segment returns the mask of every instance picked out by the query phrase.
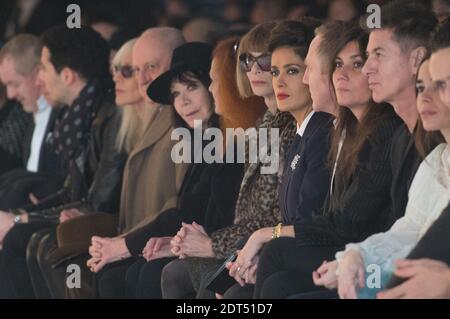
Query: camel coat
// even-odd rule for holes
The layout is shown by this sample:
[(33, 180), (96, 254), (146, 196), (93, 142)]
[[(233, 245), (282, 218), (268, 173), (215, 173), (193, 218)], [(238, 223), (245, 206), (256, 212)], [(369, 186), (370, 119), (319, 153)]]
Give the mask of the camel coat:
[(119, 223), (119, 233), (123, 234), (143, 226), (151, 222), (162, 212), (170, 208), (175, 208), (177, 204), (177, 197), (182, 185), (183, 180), (189, 164), (175, 164), (171, 158), (171, 151), (176, 142), (171, 140), (171, 133), (174, 128), (174, 110), (172, 106), (162, 106), (155, 115), (147, 128), (143, 138), (130, 153), (125, 167), (122, 186)]

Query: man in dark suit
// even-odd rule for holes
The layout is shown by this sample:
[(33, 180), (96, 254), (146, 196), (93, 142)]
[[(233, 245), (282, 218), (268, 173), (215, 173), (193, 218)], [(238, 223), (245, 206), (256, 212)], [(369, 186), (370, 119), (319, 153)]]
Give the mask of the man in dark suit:
[[(389, 285), (390, 289), (378, 295), (378, 297), (385, 298), (450, 298), (450, 251), (448, 246), (450, 235), (450, 206), (448, 206), (429, 229), (409, 255), (406, 260), (398, 262), (396, 272)], [(438, 90), (441, 99), (450, 109), (450, 86), (444, 84), (449, 82), (450, 76), (450, 20), (447, 20), (437, 27), (432, 36), (431, 41), (431, 49), (432, 53), (430, 61), (430, 73), (435, 86)]]
[[(80, 209), (80, 214), (97, 211), (114, 213), (117, 209), (123, 168), (125, 157), (115, 147), (117, 128), (120, 123), (120, 113), (114, 102), (114, 94), (109, 67), (109, 48), (106, 42), (98, 33), (87, 27), (68, 29), (63, 25), (47, 30), (41, 38), (43, 44), (39, 77), (44, 82), (44, 94), (48, 92), (50, 99), (68, 107), (64, 115), (55, 125), (55, 131), (49, 142), (54, 146), (57, 153), (69, 168), (63, 187), (46, 198), (39, 201), (38, 205), (32, 205), (7, 212), (0, 211), (0, 237), (3, 247), (0, 253), (1, 264), (0, 275), (7, 278), (13, 289), (5, 292), (6, 296), (13, 296), (17, 298), (32, 298), (36, 296), (27, 262), (30, 255), (26, 249), (32, 235), (39, 232), (54, 233), (62, 210), (72, 208)], [(39, 288), (46, 290), (46, 285), (41, 277)], [(32, 263), (36, 267), (36, 259)]]
[(35, 36), (27, 34), (22, 34), (11, 39), (0, 51), (0, 80), (5, 84), (8, 98), (20, 102), (25, 112), (33, 115), (33, 123), (25, 130), (23, 145), (23, 167), (7, 172), (0, 177), (0, 208), (5, 209), (16, 208), (30, 203), (29, 194), (36, 192), (38, 197), (44, 197), (53, 192), (61, 186), (62, 180), (62, 167), (57, 163), (58, 159), (56, 154), (47, 143), (48, 137), (52, 130), (58, 110), (53, 110), (43, 95), (41, 86), (37, 79), (40, 53), (42, 46), (40, 40)]

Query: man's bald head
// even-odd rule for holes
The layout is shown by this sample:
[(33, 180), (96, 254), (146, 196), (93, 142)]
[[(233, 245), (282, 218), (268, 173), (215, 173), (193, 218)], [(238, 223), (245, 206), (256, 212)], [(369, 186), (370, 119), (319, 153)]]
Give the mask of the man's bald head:
[(147, 96), (146, 90), (153, 80), (170, 68), (170, 63), (174, 49), (185, 43), (185, 39), (180, 31), (174, 28), (166, 27), (159, 27), (146, 30), (137, 40), (133, 48), (133, 64), (137, 69), (137, 75), (140, 93), (143, 98), (149, 102), (152, 102)]
[(167, 49), (171, 51), (185, 43), (185, 39), (183, 36), (181, 31), (177, 29), (169, 27), (160, 27), (156, 28), (151, 28), (143, 32), (139, 39), (142, 39), (144, 41), (151, 41), (153, 45), (155, 41), (161, 45), (165, 45)]

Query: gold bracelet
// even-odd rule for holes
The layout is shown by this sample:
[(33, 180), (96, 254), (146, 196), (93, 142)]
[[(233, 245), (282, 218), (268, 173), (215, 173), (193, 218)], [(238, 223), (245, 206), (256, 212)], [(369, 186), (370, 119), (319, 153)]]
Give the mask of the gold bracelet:
[(279, 224), (274, 227), (273, 226), (272, 233), (272, 239), (279, 238), (281, 233), (281, 231), (282, 223), (279, 223)]

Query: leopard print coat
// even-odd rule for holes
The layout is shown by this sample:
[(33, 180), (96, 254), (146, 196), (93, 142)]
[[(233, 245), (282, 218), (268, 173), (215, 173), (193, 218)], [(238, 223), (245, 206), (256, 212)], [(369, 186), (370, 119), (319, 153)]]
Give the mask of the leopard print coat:
[[(238, 242), (260, 228), (274, 226), (281, 221), (281, 216), (278, 198), (278, 192), (285, 163), (284, 160), (289, 147), (296, 133), (296, 121), (289, 113), (283, 112), (279, 112), (274, 116), (268, 110), (264, 115), (257, 129), (267, 128), (270, 135), (270, 128), (279, 128), (279, 164), (277, 172), (273, 174), (261, 174), (261, 167), (266, 166), (258, 157), (258, 163), (247, 164), (236, 205), (234, 224), (230, 226), (216, 231), (210, 234), (212, 241), (213, 249), (218, 259), (226, 258), (231, 253), (235, 251)], [(270, 150), (270, 138), (268, 138), (268, 142), (269, 151), (277, 151), (275, 150)]]

